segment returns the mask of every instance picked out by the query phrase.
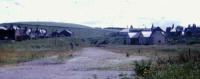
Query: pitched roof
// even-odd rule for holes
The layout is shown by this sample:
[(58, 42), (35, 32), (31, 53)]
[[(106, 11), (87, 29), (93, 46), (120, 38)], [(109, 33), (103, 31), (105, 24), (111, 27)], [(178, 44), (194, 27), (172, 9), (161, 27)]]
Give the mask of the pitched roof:
[(177, 29), (173, 28), (172, 27), (171, 32), (176, 32), (176, 30)]
[(3, 27), (0, 26), (0, 29), (5, 30), (7, 30), (7, 28)]
[(160, 27), (156, 27), (151, 30), (153, 31), (163, 31)]
[(67, 32), (71, 34), (72, 34), (72, 32), (68, 30), (62, 30)]
[(150, 37), (152, 33), (151, 31), (143, 31), (141, 32), (143, 36), (144, 37)]
[(14, 25), (13, 24), (13, 29), (18, 30), (16, 29), (20, 29), (18, 26)]
[(127, 28), (120, 31), (121, 32), (129, 32), (129, 29)]
[(138, 38), (140, 35), (140, 33), (138, 32), (129, 32), (128, 35), (129, 38)]

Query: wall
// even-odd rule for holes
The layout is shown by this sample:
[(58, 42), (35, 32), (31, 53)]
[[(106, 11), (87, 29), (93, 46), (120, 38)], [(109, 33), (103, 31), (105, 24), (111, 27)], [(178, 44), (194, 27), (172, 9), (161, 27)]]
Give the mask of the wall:
[(166, 42), (165, 36), (163, 35), (161, 31), (154, 31), (156, 32), (152, 33), (151, 38), (151, 44), (165, 44)]

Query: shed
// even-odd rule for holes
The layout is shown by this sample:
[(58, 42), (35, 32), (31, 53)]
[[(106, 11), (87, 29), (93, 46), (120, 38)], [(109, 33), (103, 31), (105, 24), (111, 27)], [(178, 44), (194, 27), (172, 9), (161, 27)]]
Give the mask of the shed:
[(68, 30), (64, 30), (60, 32), (60, 36), (70, 37), (72, 34), (72, 32)]
[(72, 36), (72, 32), (68, 30), (61, 30), (63, 31), (59, 30), (60, 31), (57, 30), (53, 32), (52, 32), (51, 36), (54, 37), (68, 37)]

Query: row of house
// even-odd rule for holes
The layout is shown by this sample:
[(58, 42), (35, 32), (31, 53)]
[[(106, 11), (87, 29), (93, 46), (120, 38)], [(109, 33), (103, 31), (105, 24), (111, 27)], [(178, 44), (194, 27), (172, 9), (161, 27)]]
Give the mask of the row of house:
[(163, 30), (159, 27), (156, 27), (151, 29), (146, 30), (148, 29), (142, 30), (143, 29), (138, 30), (129, 28), (130, 29), (124, 29), (119, 32), (120, 36), (124, 36), (126, 44), (135, 45), (143, 45), (158, 44), (165, 44), (166, 42), (165, 34)]
[(138, 45), (161, 44), (165, 44), (169, 42), (171, 40), (181, 41), (186, 38), (190, 38), (192, 37), (196, 38), (200, 38), (200, 27), (197, 27), (196, 24), (190, 25), (187, 26), (189, 27), (179, 26), (181, 25), (175, 26), (173, 23), (172, 26), (168, 27), (167, 27), (165, 31), (163, 30), (159, 27), (154, 27), (152, 24), (152, 27), (150, 29), (146, 28), (139, 29), (137, 28), (133, 28), (133, 27), (120, 30), (118, 34), (121, 36), (123, 36), (125, 41), (125, 44)]
[(200, 27), (197, 27), (196, 24), (192, 24), (191, 26), (189, 23), (188, 27), (180, 26), (176, 26), (176, 28), (173, 24), (171, 27), (167, 27), (166, 31), (166, 35), (167, 41), (169, 44), (174, 44), (178, 43), (180, 44), (185, 43), (187, 44), (198, 43), (198, 42), (200, 38)]
[(166, 37), (172, 38), (177, 37), (200, 37), (200, 27), (197, 27), (196, 24), (190, 25), (189, 23), (188, 27), (184, 28), (183, 26), (179, 26), (179, 25), (175, 27), (174, 24), (170, 27), (167, 27), (166, 30)]
[[(16, 24), (4, 24), (6, 25), (1, 25), (0, 28), (0, 40), (20, 40), (35, 39), (42, 38), (57, 37), (70, 37), (72, 34), (72, 32), (66, 29), (57, 30), (57, 29), (54, 31), (50, 33), (46, 30), (48, 29), (40, 28), (37, 26), (31, 25), (33, 26), (28, 27), (28, 25)], [(37, 28), (32, 28), (32, 27), (36, 27)]]

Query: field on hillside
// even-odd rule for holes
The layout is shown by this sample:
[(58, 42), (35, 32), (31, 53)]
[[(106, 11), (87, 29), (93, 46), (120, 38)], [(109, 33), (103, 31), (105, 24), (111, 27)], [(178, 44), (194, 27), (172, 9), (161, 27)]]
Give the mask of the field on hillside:
[(104, 47), (105, 49), (120, 53), (124, 53), (128, 58), (129, 55), (146, 56), (147, 56), (151, 58), (152, 59), (148, 61), (144, 61), (134, 62), (133, 63), (135, 66), (135, 70), (138, 77), (136, 78), (141, 79), (199, 79), (200, 77), (200, 45), (148, 45), (144, 46), (140, 45), (110, 45)]

